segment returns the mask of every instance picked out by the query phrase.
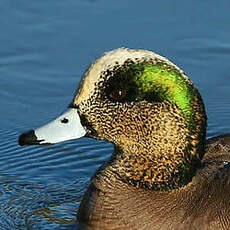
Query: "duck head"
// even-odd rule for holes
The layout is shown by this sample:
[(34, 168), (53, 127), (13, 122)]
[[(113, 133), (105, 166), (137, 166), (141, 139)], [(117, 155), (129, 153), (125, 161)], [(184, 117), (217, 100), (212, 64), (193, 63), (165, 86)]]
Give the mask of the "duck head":
[(22, 134), (19, 138), (19, 145), (56, 143), (62, 141), (86, 136), (111, 142), (115, 145), (115, 149), (107, 167), (114, 171), (125, 181), (135, 186), (158, 190), (169, 190), (183, 186), (191, 180), (203, 155), (206, 135), (206, 116), (203, 102), (198, 91), (183, 71), (167, 59), (150, 51), (144, 50), (134, 50), (122, 48), (109, 52), (94, 62), (85, 73), (67, 112), (63, 114), (52, 122), (38, 129)]

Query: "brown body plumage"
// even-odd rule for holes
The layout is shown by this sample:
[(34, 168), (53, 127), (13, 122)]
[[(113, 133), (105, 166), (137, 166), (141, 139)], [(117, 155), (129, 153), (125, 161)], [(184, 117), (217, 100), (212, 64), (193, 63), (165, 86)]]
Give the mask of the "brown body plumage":
[(230, 185), (230, 156), (229, 152), (230, 146), (230, 136), (224, 136), (209, 140), (207, 143), (207, 149), (200, 168), (190, 183), (177, 190), (173, 190), (169, 192), (148, 190), (130, 185), (124, 182), (108, 168), (106, 171), (100, 172), (93, 178), (90, 186), (85, 194), (79, 210), (79, 219), (83, 224), (83, 229), (135, 229), (139, 230), (143, 229), (162, 230), (207, 230), (230, 229), (230, 201), (229, 197)]

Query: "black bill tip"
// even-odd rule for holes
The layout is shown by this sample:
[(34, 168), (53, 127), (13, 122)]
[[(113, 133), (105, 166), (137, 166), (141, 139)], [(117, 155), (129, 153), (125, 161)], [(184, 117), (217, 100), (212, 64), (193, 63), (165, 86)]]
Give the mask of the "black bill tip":
[(18, 139), (18, 143), (20, 146), (29, 145), (39, 145), (42, 140), (38, 140), (35, 134), (34, 130), (30, 130), (30, 131), (24, 133), (20, 135)]

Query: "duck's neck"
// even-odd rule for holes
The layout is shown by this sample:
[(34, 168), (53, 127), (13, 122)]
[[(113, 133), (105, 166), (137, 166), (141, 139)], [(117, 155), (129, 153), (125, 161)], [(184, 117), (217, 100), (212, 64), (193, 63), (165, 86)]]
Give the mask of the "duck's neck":
[(197, 168), (200, 163), (200, 159), (195, 156), (192, 159), (182, 160), (185, 154), (181, 152), (176, 156), (172, 154), (172, 155), (160, 153), (161, 154), (156, 154), (156, 157), (152, 157), (153, 150), (150, 149), (142, 151), (140, 154), (131, 152), (124, 152), (120, 149), (116, 147), (112, 157), (109, 166), (105, 168), (119, 175), (122, 180), (137, 187), (145, 188), (155, 190), (168, 191), (174, 189), (179, 188), (189, 183), (196, 172)]
[(183, 133), (176, 129), (170, 131), (177, 133), (177, 139), (171, 138), (169, 137), (173, 134), (169, 132), (164, 133), (160, 136), (154, 137), (143, 136), (143, 140), (138, 140), (134, 142), (123, 141), (126, 143), (121, 147), (116, 145), (114, 151), (109, 163), (105, 169), (115, 173), (125, 182), (134, 186), (148, 189), (166, 191), (179, 188), (189, 183), (199, 167), (201, 161), (201, 157), (204, 151), (204, 140), (198, 135), (193, 135), (187, 130), (183, 128)]

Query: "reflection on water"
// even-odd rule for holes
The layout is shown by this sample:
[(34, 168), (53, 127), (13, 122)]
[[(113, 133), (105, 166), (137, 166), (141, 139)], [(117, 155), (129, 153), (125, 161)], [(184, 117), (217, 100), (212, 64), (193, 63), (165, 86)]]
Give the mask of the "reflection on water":
[(78, 227), (77, 218), (77, 210), (82, 196), (89, 183), (89, 179), (93, 173), (108, 157), (112, 150), (112, 145), (102, 142), (96, 142), (90, 139), (83, 139), (79, 144), (72, 141), (60, 145), (42, 147), (36, 146), (25, 148), (18, 148), (14, 142), (17, 136), (9, 131), (5, 132), (0, 130), (0, 134), (4, 137), (0, 146), (0, 164), (1, 172), (6, 172), (0, 175), (0, 229), (8, 230), (15, 229), (56, 229), (60, 226), (64, 229), (75, 229)]
[(75, 189), (79, 187), (83, 188), (87, 186), (83, 184), (64, 185), (66, 186), (59, 185), (47, 186), (43, 188), (37, 184), (31, 184), (17, 181), (15, 177), (10, 178), (9, 176), (4, 175), (0, 175), (1, 196), (0, 194), (1, 202), (0, 201), (1, 213), (1, 219), (5, 221), (0, 222), (0, 229), (39, 229), (45, 224), (46, 226), (55, 227), (62, 225), (69, 229), (68, 227), (76, 225), (76, 212), (82, 192)]
[[(62, 229), (76, 229), (77, 225), (76, 221), (77, 215), (77, 211), (81, 197), (89, 183), (89, 179), (97, 167), (105, 161), (112, 150), (111, 145), (105, 144), (94, 144), (92, 140), (84, 140), (78, 146), (71, 141), (65, 145), (53, 146), (43, 148), (39, 147), (32, 147), (24, 152), (19, 148), (12, 153), (12, 157), (9, 156), (9, 152), (10, 146), (1, 148), (0, 164), (0, 168), (8, 174), (0, 174), (0, 217), (2, 221), (0, 223), (0, 229), (43, 229), (45, 225), (47, 229), (57, 229), (58, 226), (62, 226)], [(99, 149), (99, 145), (102, 147)]]
[(59, 114), (70, 102), (84, 70), (88, 67), (89, 63), (106, 51), (123, 46), (127, 46), (131, 48), (143, 48), (153, 50), (169, 58), (187, 72), (203, 96), (206, 105), (208, 116), (208, 137), (230, 132), (229, 116), (230, 112), (230, 88), (229, 79), (230, 47), (229, 43), (230, 37), (229, 22), (230, 18), (228, 0), (219, 2), (217, 7), (214, 3), (177, 1), (151, 2), (144, 4), (140, 1), (112, 1), (98, 0), (78, 1), (74, 0), (62, 1), (49, 1), (23, 1), (17, 2), (1, 1), (0, 13), (1, 27), (0, 42), (1, 46), (0, 53), (0, 146), (0, 230), (51, 229), (74, 229), (79, 226), (76, 222), (77, 210), (82, 196), (89, 183), (90, 178), (98, 167), (107, 160), (112, 151), (112, 145), (104, 142), (83, 138), (79, 140), (44, 147), (32, 146), (23, 148), (18, 146), (17, 138), (20, 133), (40, 126)]

